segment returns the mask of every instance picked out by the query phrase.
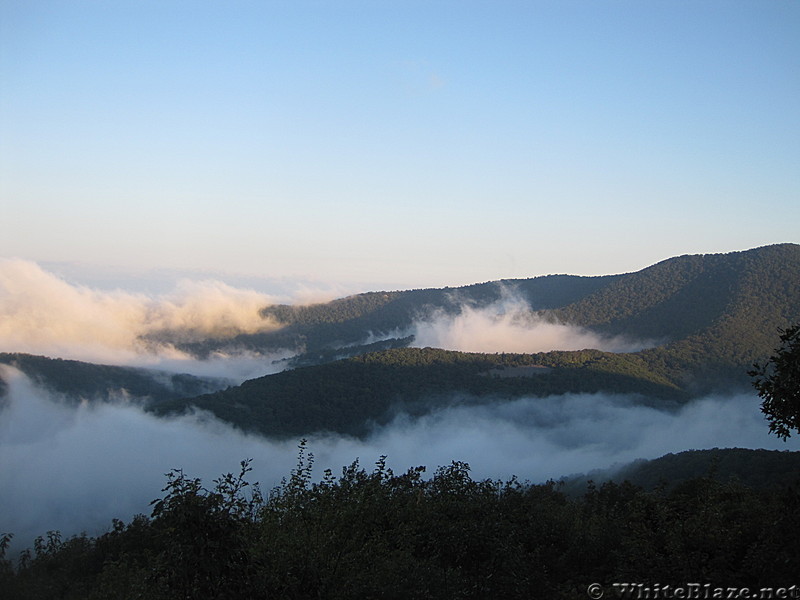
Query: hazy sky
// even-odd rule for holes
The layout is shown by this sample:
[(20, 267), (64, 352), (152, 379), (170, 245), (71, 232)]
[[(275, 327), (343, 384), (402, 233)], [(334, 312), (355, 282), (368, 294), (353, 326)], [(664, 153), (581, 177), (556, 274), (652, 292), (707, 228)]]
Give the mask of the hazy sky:
[(635, 270), (676, 254), (735, 251), (776, 242), (800, 242), (800, 3), (795, 0), (711, 1), (334, 1), (78, 1), (0, 0), (0, 256), (132, 269), (205, 269), (259, 277), (296, 277), (396, 288), (450, 285), (551, 273), (601, 274)]

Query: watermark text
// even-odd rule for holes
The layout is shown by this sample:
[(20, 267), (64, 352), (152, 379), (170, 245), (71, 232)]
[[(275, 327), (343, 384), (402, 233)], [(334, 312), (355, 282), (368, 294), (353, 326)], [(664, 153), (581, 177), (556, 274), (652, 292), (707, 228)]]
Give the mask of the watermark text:
[(587, 588), (587, 595), (592, 600), (599, 600), (605, 597), (609, 597), (636, 600), (785, 600), (800, 599), (800, 586), (794, 585), (787, 587), (765, 587), (757, 588), (716, 586), (709, 583), (689, 583), (682, 585), (631, 583), (614, 583), (609, 586), (604, 586), (597, 583), (591, 583)]

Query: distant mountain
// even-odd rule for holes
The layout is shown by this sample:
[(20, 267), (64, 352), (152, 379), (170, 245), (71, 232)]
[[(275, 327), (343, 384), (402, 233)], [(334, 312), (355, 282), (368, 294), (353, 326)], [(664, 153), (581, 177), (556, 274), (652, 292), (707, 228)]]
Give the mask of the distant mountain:
[[(750, 388), (746, 373), (755, 360), (764, 360), (777, 345), (777, 330), (800, 320), (800, 245), (782, 244), (742, 252), (672, 258), (635, 273), (602, 277), (547, 276), (528, 280), (508, 280), (458, 288), (362, 294), (330, 303), (304, 307), (267, 307), (264, 312), (285, 325), (279, 332), (237, 338), (255, 348), (267, 348), (274, 343), (305, 342), (306, 361), (347, 352), (338, 345), (403, 330), (417, 317), (439, 309), (456, 315), (464, 306), (483, 307), (502, 298), (510, 286), (523, 296), (539, 318), (580, 326), (600, 334), (660, 340), (658, 347), (626, 354), (592, 350), (530, 354), (477, 354), (430, 349), (396, 348), (251, 380), (238, 387), (195, 398), (166, 402), (158, 407), (159, 412), (179, 412), (190, 405), (200, 406), (245, 429), (277, 435), (294, 435), (324, 430), (362, 435), (372, 423), (387, 422), (397, 409), (419, 414), (455, 401), (486, 402), (518, 397), (583, 392), (632, 393), (647, 401), (671, 404), (714, 390)], [(527, 367), (529, 376), (519, 375), (518, 367)], [(404, 345), (405, 340), (393, 337), (394, 344)], [(364, 348), (354, 344), (355, 353)]]
[[(145, 399), (156, 402), (205, 394), (229, 386), (232, 382), (218, 378), (207, 378), (150, 369), (100, 365), (72, 360), (57, 359), (18, 353), (0, 353), (0, 363), (14, 367), (23, 373), (35, 383), (61, 396), (68, 402), (93, 401), (108, 401), (118, 399), (124, 396), (141, 400)], [(7, 383), (0, 376), (0, 397), (7, 393)]]
[(689, 391), (701, 393), (729, 384), (746, 383), (746, 372), (753, 362), (767, 357), (777, 344), (777, 330), (800, 321), (800, 245), (781, 244), (735, 253), (676, 257), (617, 279), (579, 301), (552, 311), (552, 317), (606, 334), (620, 334), (662, 340), (662, 345), (638, 353), (649, 365)]
[(261, 313), (281, 325), (275, 331), (182, 345), (182, 349), (201, 355), (236, 346), (263, 353), (288, 348), (302, 354), (300, 364), (311, 364), (373, 351), (367, 344), (380, 340), (395, 347), (413, 344), (408, 332), (412, 324), (435, 313), (457, 315), (466, 307), (481, 308), (503, 299), (511, 292), (529, 304), (534, 315), (547, 320), (581, 326), (600, 335), (624, 335), (630, 338), (655, 341), (659, 348), (641, 355), (655, 368), (666, 370), (685, 385), (690, 376), (701, 389), (711, 380), (716, 385), (731, 377), (741, 384), (751, 363), (767, 355), (774, 345), (776, 330), (800, 319), (800, 244), (781, 244), (725, 254), (689, 255), (669, 259), (634, 273), (594, 277), (552, 275), (527, 279), (503, 280), (454, 288), (364, 293), (312, 306), (266, 306)]
[[(115, 389), (154, 399), (152, 409), (160, 414), (180, 412), (193, 405), (203, 408), (244, 429), (273, 435), (294, 436), (323, 430), (361, 435), (374, 423), (386, 423), (400, 410), (417, 415), (454, 402), (492, 402), (521, 397), (584, 392), (631, 393), (643, 401), (669, 406), (713, 390), (750, 389), (747, 371), (754, 361), (766, 359), (778, 342), (778, 330), (800, 321), (800, 245), (780, 244), (741, 252), (674, 257), (634, 273), (596, 277), (556, 275), (517, 280), (504, 280), (454, 288), (365, 293), (311, 306), (268, 305), (261, 314), (278, 325), (273, 331), (181, 346), (198, 355), (233, 347), (262, 352), (290, 348), (299, 354), (285, 363), (288, 370), (226, 389), (226, 382), (67, 361), (54, 361), (26, 355), (0, 355), (0, 362), (16, 364), (33, 379), (71, 397), (109, 397)], [(529, 303), (531, 316), (541, 320), (575, 325), (600, 335), (652, 340), (656, 346), (638, 352), (612, 353), (592, 349), (531, 354), (480, 354), (411, 347), (413, 322), (438, 314), (458, 315), (467, 308), (482, 308), (509, 297), (510, 293)]]
[(507, 297), (510, 292), (529, 303), (533, 310), (547, 310), (569, 305), (603, 288), (622, 276), (618, 275), (591, 277), (564, 275), (550, 275), (528, 279), (508, 279), (460, 287), (362, 293), (325, 303), (304, 306), (278, 305), (264, 307), (261, 315), (278, 323), (280, 327), (272, 331), (193, 343), (179, 344), (178, 348), (203, 357), (215, 351), (239, 348), (266, 353), (289, 348), (301, 354), (303, 362), (325, 362), (329, 356), (351, 356), (364, 353), (369, 340), (383, 339), (407, 346), (412, 342), (407, 330), (417, 321), (437, 313), (457, 315), (466, 307), (475, 308), (486, 307)]

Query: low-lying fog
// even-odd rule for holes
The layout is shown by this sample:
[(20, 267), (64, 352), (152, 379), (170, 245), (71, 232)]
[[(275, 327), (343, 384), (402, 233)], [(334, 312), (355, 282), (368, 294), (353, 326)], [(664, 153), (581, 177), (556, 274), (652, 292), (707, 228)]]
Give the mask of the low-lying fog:
[[(178, 467), (208, 483), (224, 472), (236, 472), (241, 459), (254, 458), (252, 481), (258, 480), (266, 490), (274, 486), (295, 467), (298, 440), (279, 442), (244, 434), (203, 413), (168, 419), (155, 418), (130, 405), (83, 405), (76, 409), (67, 407), (9, 367), (3, 374), (11, 386), (0, 421), (0, 532), (15, 532), (17, 548), (32, 544), (32, 537), (58, 528), (63, 534), (103, 532), (114, 517), (129, 520), (135, 513), (149, 513), (149, 501), (159, 496), (168, 470)], [(380, 455), (388, 455), (388, 463), (397, 473), (420, 464), (432, 470), (455, 459), (469, 462), (475, 478), (507, 478), (513, 475), (536, 482), (641, 458), (654, 458), (669, 452), (717, 447), (800, 449), (796, 440), (785, 443), (769, 435), (755, 395), (702, 398), (673, 413), (631, 404), (626, 397), (601, 395), (570, 395), (540, 399), (523, 399), (493, 406), (453, 407), (416, 420), (401, 416), (363, 440), (334, 436), (309, 436), (309, 446), (316, 458), (316, 474), (329, 466), (336, 473), (357, 458), (368, 468)]]
[[(149, 502), (160, 495), (167, 471), (178, 467), (208, 483), (223, 473), (237, 471), (240, 460), (254, 458), (252, 478), (266, 490), (279, 483), (296, 464), (298, 440), (280, 442), (242, 433), (203, 413), (163, 420), (144, 413), (133, 404), (82, 405), (72, 409), (10, 367), (2, 367), (2, 377), (10, 384), (0, 412), (0, 532), (15, 532), (15, 550), (31, 545), (33, 537), (58, 528), (65, 536), (83, 531), (95, 536), (110, 526), (112, 517), (127, 521), (136, 513), (149, 513)], [(755, 393), (730, 397), (707, 397), (670, 413), (632, 404), (626, 396), (570, 395), (538, 399), (523, 399), (491, 406), (452, 407), (415, 420), (401, 415), (363, 440), (321, 435), (308, 437), (318, 476), (328, 466), (336, 473), (357, 458), (368, 468), (383, 454), (397, 473), (422, 464), (431, 471), (456, 459), (471, 463), (474, 477), (507, 479), (513, 475), (534, 482), (683, 450), (724, 446), (800, 450), (797, 440), (785, 443), (770, 435)], [(27, 261), (0, 261), (0, 351), (23, 352), (106, 363), (167, 368), (182, 372), (232, 376), (240, 380), (274, 371), (270, 357), (235, 354), (200, 362), (166, 344), (143, 344), (142, 335), (167, 331), (182, 339), (265, 330), (276, 325), (260, 317), (257, 310), (276, 299), (216, 282), (183, 282), (172, 292), (156, 297), (125, 292), (104, 292), (67, 283)], [(469, 351), (529, 352), (590, 347), (621, 351), (643, 346), (641, 341), (600, 339), (581, 329), (532, 321), (520, 303), (506, 301), (483, 310), (466, 309), (456, 317), (437, 315), (416, 324), (417, 344)]]

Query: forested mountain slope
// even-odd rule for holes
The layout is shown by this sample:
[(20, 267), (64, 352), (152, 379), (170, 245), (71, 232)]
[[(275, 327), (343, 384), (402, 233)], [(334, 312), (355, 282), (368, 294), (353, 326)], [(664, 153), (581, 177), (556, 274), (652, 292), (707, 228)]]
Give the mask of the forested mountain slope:
[[(587, 486), (570, 497), (554, 482), (536, 484), (472, 479), (469, 464), (455, 461), (427, 472), (422, 465), (397, 474), (386, 466), (385, 456), (368, 468), (353, 462), (337, 476), (329, 471), (317, 482), (311, 457), (302, 445), (297, 467), (266, 497), (246, 480), (250, 464), (244, 460), (238, 476), (229, 473), (210, 484), (173, 469), (168, 475), (163, 497), (153, 501), (151, 516), (137, 515), (127, 524), (115, 518), (105, 534), (64, 539), (54, 530), (35, 540), (33, 549), (14, 561), (5, 552), (9, 537), (0, 535), (0, 584), (7, 599), (206, 598), (486, 598), (577, 598), (586, 594), (587, 582), (657, 581), (665, 591), (684, 590), (675, 596), (727, 598), (728, 590), (760, 590), (763, 597), (792, 597), (800, 558), (796, 537), (800, 524), (796, 478), (785, 470), (799, 459), (798, 453), (767, 453), (733, 450), (712, 451), (720, 460), (742, 467), (752, 461), (767, 472), (767, 477), (752, 486), (728, 477), (701, 476), (678, 481), (666, 479), (666, 485), (651, 492), (626, 482)], [(681, 454), (650, 461), (651, 465), (694, 463), (697, 457)], [(637, 584), (622, 584), (631, 597), (637, 597)], [(620, 590), (607, 583), (608, 596), (626, 596)]]
[[(94, 364), (72, 360), (56, 359), (19, 353), (0, 353), (0, 363), (16, 368), (37, 384), (60, 395), (68, 402), (91, 401), (107, 401), (127, 397), (160, 401), (208, 393), (228, 386), (231, 382), (217, 378), (203, 378), (185, 374), (179, 374), (147, 369)], [(0, 397), (6, 392), (6, 384), (0, 375)]]
[(202, 356), (219, 349), (238, 347), (260, 352), (268, 352), (286, 348), (310, 354), (321, 353), (324, 357), (331, 354), (325, 350), (347, 346), (354, 347), (353, 355), (368, 350), (362, 347), (366, 341), (378, 338), (392, 338), (402, 340), (402, 345), (409, 345), (408, 330), (416, 320), (427, 318), (433, 313), (458, 314), (467, 306), (473, 308), (485, 307), (504, 298), (510, 293), (529, 303), (534, 310), (546, 310), (570, 304), (606, 286), (622, 276), (589, 277), (566, 275), (550, 275), (528, 279), (492, 281), (463, 287), (362, 293), (326, 303), (305, 306), (279, 305), (265, 307), (262, 311), (263, 318), (274, 320), (280, 325), (278, 329), (264, 333), (240, 335), (233, 339), (207, 341), (200, 343), (178, 345), (181, 349)]
[(434, 314), (459, 314), (465, 307), (482, 308), (511, 295), (527, 303), (533, 313), (547, 320), (577, 325), (604, 335), (623, 335), (665, 346), (668, 352), (654, 352), (654, 362), (677, 362), (681, 370), (692, 352), (711, 350), (715, 361), (740, 366), (768, 353), (776, 328), (788, 326), (800, 317), (800, 245), (782, 244), (725, 254), (691, 255), (671, 258), (634, 273), (596, 277), (554, 275), (525, 279), (496, 281), (455, 288), (364, 293), (312, 306), (275, 305), (263, 308), (262, 315), (280, 325), (274, 331), (180, 346), (200, 356), (221, 348), (240, 347), (261, 352), (288, 349), (317, 356), (319, 361), (371, 351), (367, 343), (389, 338), (390, 348), (410, 344), (411, 324)]
[(575, 497), (584, 494), (589, 480), (598, 485), (610, 480), (618, 483), (629, 482), (651, 492), (660, 487), (671, 489), (693, 479), (708, 477), (724, 483), (733, 481), (751, 488), (767, 490), (783, 486), (800, 484), (800, 452), (758, 449), (732, 448), (715, 448), (704, 450), (689, 450), (677, 453), (670, 453), (652, 460), (640, 459), (624, 465), (583, 475), (561, 478), (560, 489), (567, 494)]
[[(151, 397), (153, 410), (161, 414), (180, 412), (191, 406), (202, 407), (243, 429), (290, 437), (325, 430), (361, 435), (374, 423), (384, 423), (400, 410), (416, 415), (453, 402), (492, 402), (519, 397), (588, 392), (627, 393), (651, 402), (679, 403), (712, 390), (749, 387), (747, 372), (754, 361), (766, 359), (777, 344), (779, 329), (800, 321), (800, 245), (784, 244), (733, 253), (671, 258), (636, 273), (600, 277), (552, 276), (492, 282), (457, 288), (368, 293), (312, 306), (265, 306), (263, 315), (283, 325), (274, 331), (193, 346), (201, 354), (224, 343), (261, 351), (285, 347), (308, 351), (302, 358), (308, 366), (256, 379), (223, 391), (226, 382), (200, 381), (187, 376), (146, 373), (138, 370), (18, 355), (0, 355), (0, 362), (14, 363), (39, 383), (72, 397), (109, 397), (109, 390), (126, 389), (131, 395)], [(405, 347), (414, 341), (408, 333), (415, 320), (437, 311), (456, 315), (466, 307), (485, 307), (508, 297), (509, 290), (525, 300), (535, 318), (573, 324), (602, 335), (621, 335), (652, 340), (657, 346), (634, 353), (610, 353), (592, 349), (528, 354), (480, 354)], [(342, 354), (354, 356), (344, 360), (334, 360)]]
[[(166, 402), (155, 408), (160, 412), (178, 412), (191, 405), (204, 408), (241, 427), (275, 435), (295, 435), (321, 430), (363, 434), (372, 422), (386, 422), (397, 409), (417, 414), (454, 401), (489, 402), (518, 397), (583, 392), (627, 393), (659, 402), (683, 401), (710, 391), (749, 387), (747, 371), (755, 360), (764, 360), (777, 345), (777, 330), (800, 320), (800, 245), (786, 244), (727, 254), (676, 257), (633, 274), (597, 278), (549, 277), (514, 282), (533, 306), (551, 305), (572, 299), (566, 306), (538, 310), (539, 317), (576, 324), (599, 333), (647, 337), (661, 341), (658, 347), (624, 355), (592, 350), (530, 354), (477, 354), (430, 349), (398, 348), (255, 379), (238, 387), (197, 398)], [(486, 305), (500, 298), (510, 282), (496, 282), (451, 290), (426, 290), (357, 296), (334, 303), (301, 308), (281, 307), (267, 309), (291, 327), (307, 327), (307, 340), (317, 326), (355, 332), (366, 323), (387, 327), (410, 322), (414, 313), (429, 305), (457, 312), (463, 305)], [(521, 366), (531, 368), (521, 376), (511, 369)]]
[(529, 396), (547, 396), (552, 394), (606, 392), (635, 394), (669, 407), (687, 398), (685, 393), (666, 379), (649, 370), (638, 356), (600, 352), (596, 350), (531, 354), (488, 354), (466, 353), (427, 348), (404, 348), (369, 354), (321, 365), (296, 369), (247, 381), (239, 386), (195, 398), (169, 401), (152, 406), (158, 414), (180, 412), (191, 406), (207, 410), (243, 429), (275, 436), (293, 437), (317, 431), (329, 431), (358, 435), (367, 434), (372, 423), (385, 424), (399, 411), (417, 415), (457, 403), (484, 403)]
[(701, 393), (726, 384), (742, 384), (746, 379), (746, 372), (755, 360), (763, 360), (775, 346), (777, 330), (800, 321), (800, 245), (782, 244), (726, 254), (676, 257), (618, 279), (592, 295), (551, 313), (556, 318), (604, 333), (636, 336), (660, 340), (661, 344), (639, 354), (653, 368), (688, 390)]

